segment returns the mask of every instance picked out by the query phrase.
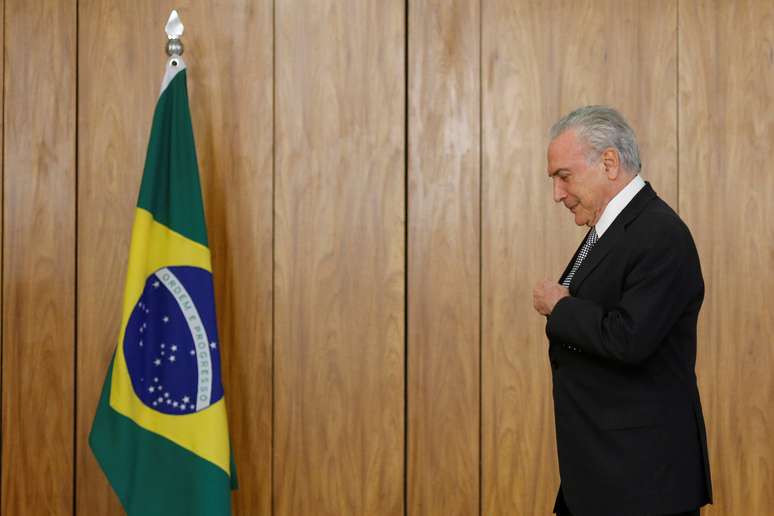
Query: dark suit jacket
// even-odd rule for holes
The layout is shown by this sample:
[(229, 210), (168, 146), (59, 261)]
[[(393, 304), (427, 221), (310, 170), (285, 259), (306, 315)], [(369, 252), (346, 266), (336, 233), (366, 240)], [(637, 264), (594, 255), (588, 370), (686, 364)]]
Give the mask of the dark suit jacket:
[[(669, 514), (694, 509), (711, 501), (712, 495), (705, 430), (695, 373), (697, 319), (705, 292), (698, 255), (689, 230), (674, 211), (646, 184), (614, 221), (587, 256), (569, 285), (570, 297), (561, 298), (547, 319), (546, 332), (550, 342), (549, 355), (552, 370), (557, 444), (561, 481), (556, 510), (565, 501), (574, 516), (639, 516)], [(575, 256), (562, 277), (568, 274)]]

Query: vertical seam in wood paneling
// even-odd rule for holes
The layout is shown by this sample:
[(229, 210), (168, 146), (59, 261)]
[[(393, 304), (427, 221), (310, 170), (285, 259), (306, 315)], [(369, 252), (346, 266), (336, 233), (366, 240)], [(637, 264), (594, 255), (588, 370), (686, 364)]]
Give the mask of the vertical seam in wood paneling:
[(482, 59), (483, 51), (483, 0), (479, 0), (479, 64), (479, 143), (479, 221), (479, 270), (479, 297), (478, 301), (479, 315), (478, 319), (479, 339), (478, 343), (479, 351), (479, 401), (478, 405), (479, 425), (479, 516), (483, 516), (483, 382), (483, 311), (482, 307), (483, 299), (483, 192), (483, 109), (483, 86), (482, 75), (483, 63)]
[(276, 418), (275, 414), (276, 400), (275, 356), (276, 340), (275, 308), (276, 304), (276, 217), (276, 150), (277, 146), (276, 135), (276, 86), (277, 82), (276, 71), (277, 34), (276, 27), (276, 0), (272, 4), (272, 188), (272, 254), (271, 275), (272, 279), (271, 292), (271, 404), (271, 441), (270, 445), (271, 457), (269, 486), (270, 504), (270, 512), (271, 516), (275, 515), (275, 497), (274, 493), (275, 475), (275, 434)]
[(676, 77), (675, 81), (676, 95), (676, 177), (676, 212), (680, 215), (680, 89), (679, 87), (680, 75), (680, 2), (681, 1), (677, 0), (676, 11)]
[(75, 56), (75, 88), (74, 149), (74, 179), (75, 183), (74, 202), (74, 305), (73, 332), (73, 435), (72, 440), (73, 444), (72, 485), (72, 512), (73, 516), (77, 515), (77, 489), (78, 437), (78, 344), (79, 313), (78, 278), (79, 263), (78, 259), (79, 243), (79, 166), (79, 122), (79, 1), (75, 0), (75, 44), (74, 48)]
[[(6, 34), (6, 21), (7, 0), (3, 0), (2, 13), (2, 31), (3, 29), (0, 63), (2, 63), (0, 91), (0, 115), (2, 122), (0, 130), (0, 168), (0, 428), (2, 428), (2, 421), (5, 417), (4, 394), (4, 336), (5, 328), (4, 321), (5, 266), (5, 183), (4, 178), (6, 149), (5, 142), (5, 130), (6, 126), (5, 107), (6, 90), (5, 85), (6, 71), (5, 64)], [(2, 438), (0, 436), (0, 479), (2, 478), (2, 471), (5, 466), (3, 454)], [(3, 490), (3, 482), (0, 480), (0, 510), (2, 510)]]
[(409, 201), (409, 86), (409, 69), (410, 65), (409, 56), (409, 21), (410, 15), (409, 0), (404, 0), (404, 7), (404, 308), (404, 326), (403, 330), (404, 340), (404, 394), (403, 473), (403, 516), (408, 516), (408, 501), (409, 433), (409, 333)]

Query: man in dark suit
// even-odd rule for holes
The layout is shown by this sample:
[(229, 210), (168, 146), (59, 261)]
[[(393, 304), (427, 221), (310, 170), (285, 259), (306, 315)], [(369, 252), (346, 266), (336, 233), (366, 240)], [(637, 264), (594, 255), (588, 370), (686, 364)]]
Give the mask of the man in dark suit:
[(567, 115), (553, 127), (548, 152), (548, 175), (552, 179), (554, 199), (572, 212), (576, 224), (591, 228), (558, 283), (546, 279), (535, 285), (534, 308), (547, 317), (546, 330), (552, 374), (557, 445), (561, 482), (554, 511), (561, 516), (632, 516), (699, 515), (699, 508), (712, 500), (706, 436), (695, 373), (697, 320), (705, 291), (698, 256), (690, 231), (679, 217), (639, 175), (641, 166), (634, 132), (616, 110), (601, 106), (586, 106)]

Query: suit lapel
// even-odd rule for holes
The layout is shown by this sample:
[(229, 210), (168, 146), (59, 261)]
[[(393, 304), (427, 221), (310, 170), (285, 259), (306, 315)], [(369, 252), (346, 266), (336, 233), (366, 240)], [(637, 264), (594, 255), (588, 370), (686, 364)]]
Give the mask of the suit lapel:
[(646, 206), (657, 195), (647, 181), (645, 186), (640, 190), (609, 227), (591, 250), (571, 281), (570, 288), (571, 292), (577, 292), (580, 286), (593, 270), (602, 262), (605, 257), (625, 235), (626, 227), (643, 211)]

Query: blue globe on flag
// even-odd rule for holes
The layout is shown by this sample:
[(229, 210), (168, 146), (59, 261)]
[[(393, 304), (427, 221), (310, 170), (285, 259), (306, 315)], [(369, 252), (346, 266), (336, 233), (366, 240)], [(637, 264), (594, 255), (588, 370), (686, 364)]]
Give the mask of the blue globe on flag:
[(135, 393), (147, 407), (165, 414), (182, 415), (202, 411), (224, 397), (220, 373), (220, 357), (211, 273), (203, 268), (184, 266), (170, 266), (156, 271), (146, 279), (144, 289), (128, 320), (123, 343), (125, 358)]

